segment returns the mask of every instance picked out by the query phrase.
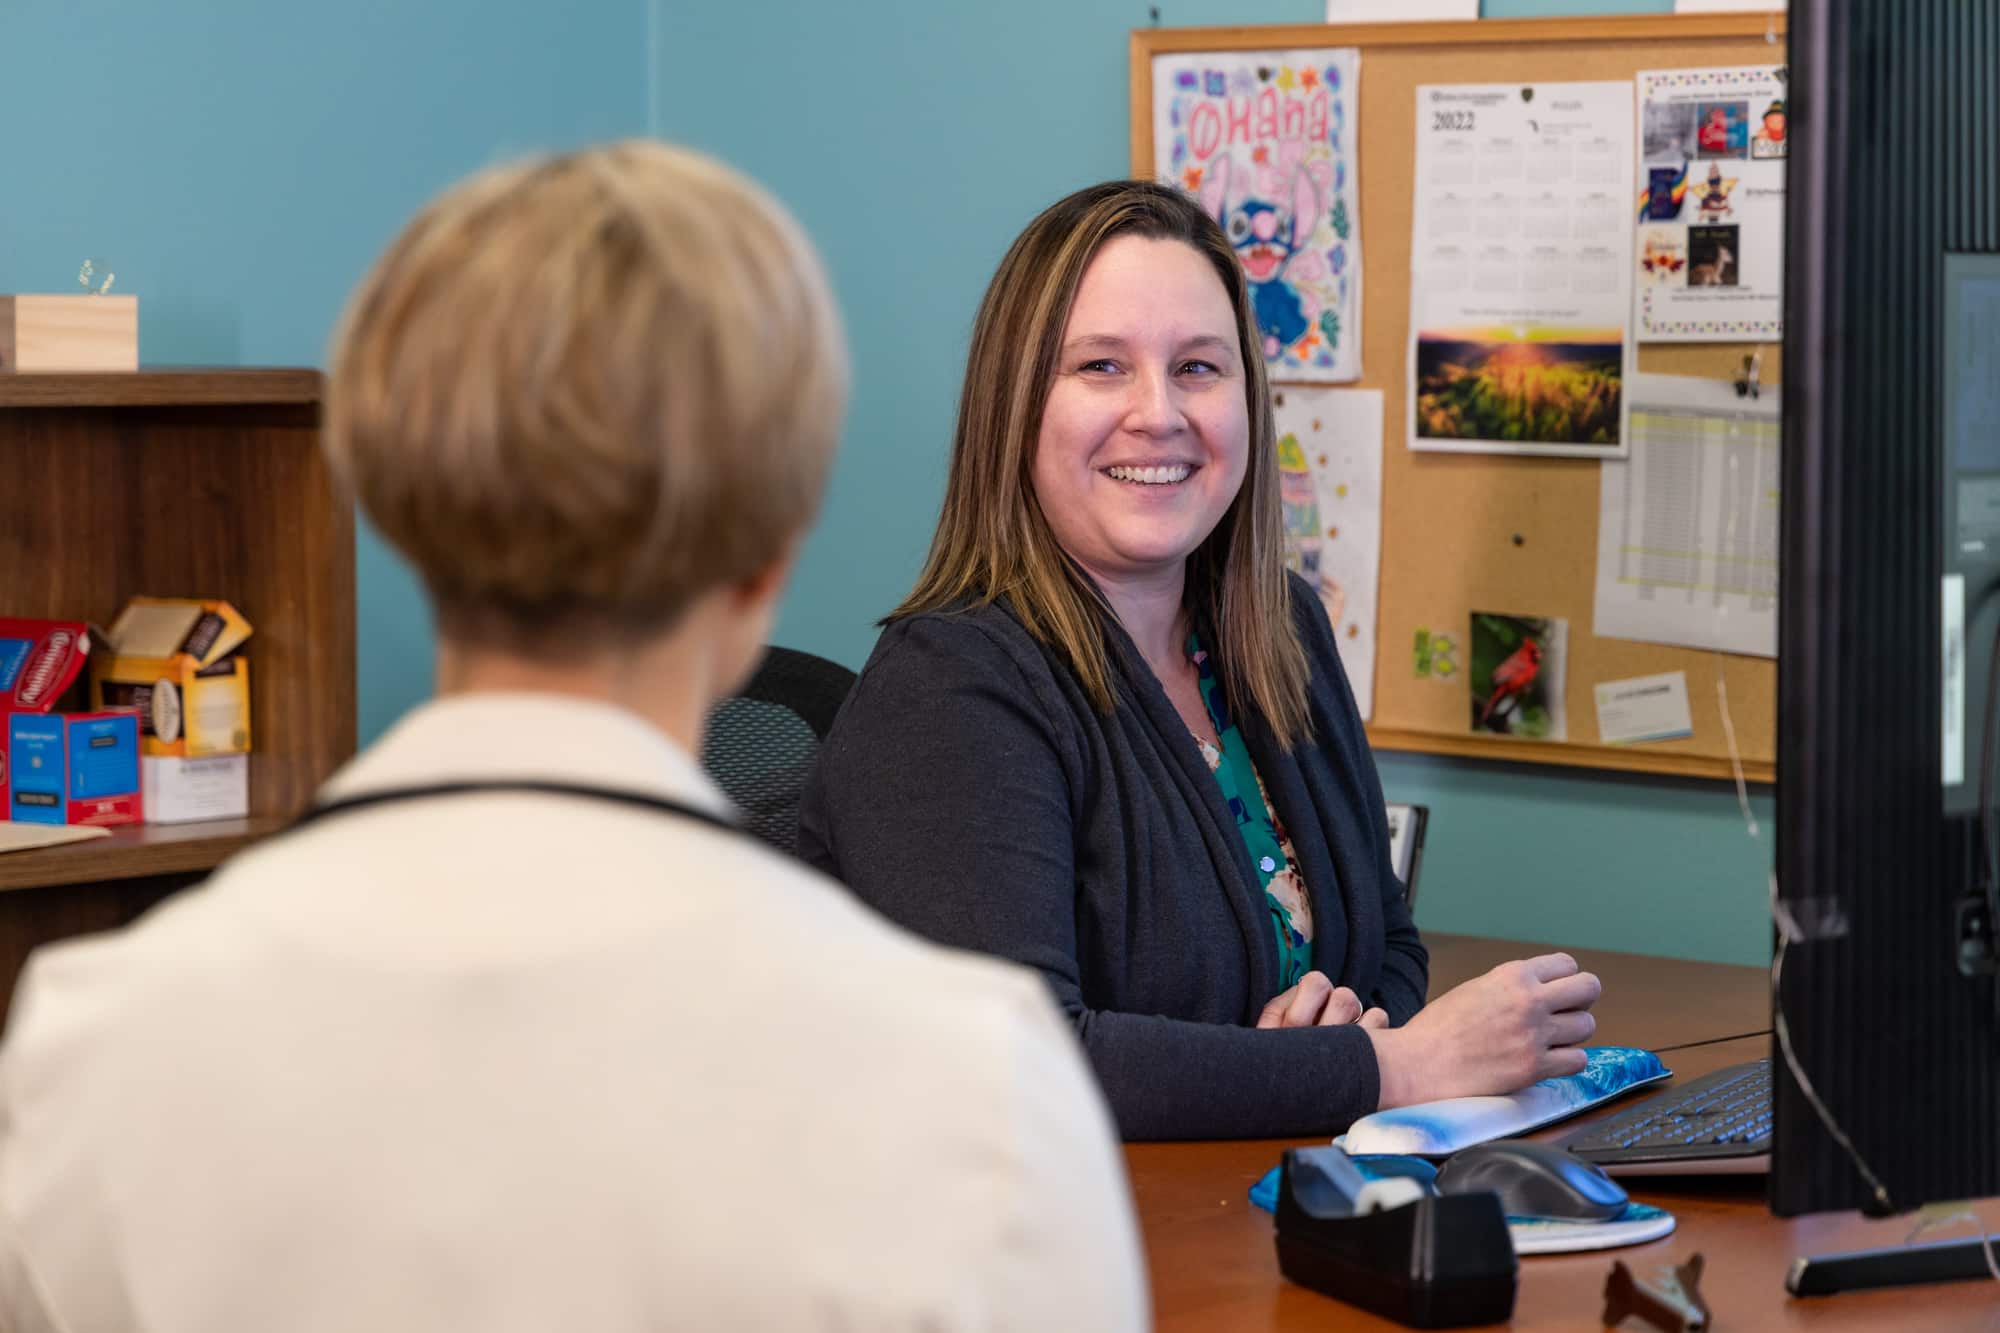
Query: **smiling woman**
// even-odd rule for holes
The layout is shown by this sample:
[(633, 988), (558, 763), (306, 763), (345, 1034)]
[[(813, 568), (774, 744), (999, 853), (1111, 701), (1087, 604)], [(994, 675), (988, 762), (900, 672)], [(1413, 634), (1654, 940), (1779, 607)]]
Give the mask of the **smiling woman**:
[[(1112, 685), (1103, 629), (1104, 593), (1099, 574), (1134, 574), (1154, 592), (1168, 586), (1198, 602), (1233, 669), (1226, 685), (1236, 705), (1253, 704), (1288, 735), (1303, 728), (1307, 665), (1290, 624), (1269, 390), (1255, 324), (1235, 252), (1212, 219), (1177, 190), (1117, 181), (1077, 192), (1049, 208), (1018, 238), (1001, 263), (975, 321), (943, 514), (924, 571), (890, 621), (1007, 598), (1029, 634), (1058, 651), (1102, 710), (1112, 707)], [(1045, 496), (1044, 453), (1063, 453), (1070, 435), (1093, 430), (1130, 454), (1104, 453), (1099, 466), (1201, 462), (1188, 439), (1230, 412), (1241, 413), (1239, 455), (1225, 490), (1202, 483), (1203, 493), (1223, 500), (1201, 531), (1185, 530), (1167, 544), (1184, 546), (1160, 567), (1094, 569), (1056, 526), (1077, 527), (1075, 477)], [(1070, 425), (1094, 410), (1097, 423)]]
[(935, 939), (1037, 966), (1069, 1015), (1127, 1138), (1270, 1136), (1329, 1132), (1380, 1106), (1509, 1089), (1580, 1066), (1597, 984), (1562, 957), (1509, 965), (1423, 1010), (1427, 960), (1391, 866), (1383, 796), (1320, 599), (1282, 569), (1280, 473), (1257, 320), (1236, 250), (1194, 201), (1160, 185), (1117, 181), (1072, 194), (1037, 217), (1005, 256), (976, 317), (942, 518), (918, 586), (895, 612), (829, 737), (801, 807), (800, 850), (888, 915)]

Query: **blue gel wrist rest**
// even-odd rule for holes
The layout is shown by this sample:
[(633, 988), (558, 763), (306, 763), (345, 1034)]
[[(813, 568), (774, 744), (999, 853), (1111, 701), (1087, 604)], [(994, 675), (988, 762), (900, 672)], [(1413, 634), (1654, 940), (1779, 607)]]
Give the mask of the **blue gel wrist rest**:
[(1509, 1095), (1449, 1099), (1377, 1112), (1359, 1119), (1338, 1142), (1354, 1155), (1394, 1154), (1444, 1157), (1473, 1144), (1521, 1135), (1568, 1118), (1636, 1089), (1672, 1076), (1655, 1053), (1638, 1048), (1586, 1047), (1586, 1068), (1578, 1074), (1542, 1080)]

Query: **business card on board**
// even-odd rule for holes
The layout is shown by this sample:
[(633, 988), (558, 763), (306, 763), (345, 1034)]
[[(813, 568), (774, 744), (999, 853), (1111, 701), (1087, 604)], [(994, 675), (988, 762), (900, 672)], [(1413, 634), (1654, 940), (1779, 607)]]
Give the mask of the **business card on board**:
[(1599, 734), (1605, 744), (1619, 744), (1666, 740), (1691, 736), (1693, 732), (1685, 672), (1677, 671), (1597, 684), (1594, 688)]

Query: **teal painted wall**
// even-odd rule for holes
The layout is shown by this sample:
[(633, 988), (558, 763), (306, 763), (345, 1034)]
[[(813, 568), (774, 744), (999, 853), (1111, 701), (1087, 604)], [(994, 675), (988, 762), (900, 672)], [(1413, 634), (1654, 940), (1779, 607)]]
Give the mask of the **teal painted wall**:
[[(858, 666), (874, 641), (872, 621), (895, 603), (914, 577), (935, 520), (970, 315), (1005, 246), (1033, 214), (1063, 192), (1127, 170), (1126, 31), (1147, 22), (1147, 5), (1096, 0), (1017, 0), (1001, 5), (892, 0), (843, 7), (807, 1), (763, 7), (749, 23), (741, 10), (654, 0), (657, 56), (651, 102), (656, 132), (716, 152), (764, 180), (796, 210), (825, 253), (850, 325), (856, 388), (829, 500), (783, 613), (779, 640)], [(1596, 777), (1567, 771), (1384, 754), (1380, 766), (1391, 798), (1424, 802), (1434, 811), (1417, 916), (1426, 928), (1752, 963), (1769, 956), (1764, 904), (1771, 812), (1767, 795), (1753, 801), (1764, 840), (1752, 843), (1731, 790), (1716, 784)], [(1319, 0), (1180, 0), (1158, 6), (1165, 25), (1314, 21), (1325, 11)], [(1670, 11), (1670, 0), (1488, 0), (1488, 16)]]
[[(115, 290), (140, 295), (142, 358), (152, 363), (319, 364), (340, 305), (373, 258), (419, 204), (451, 180), (490, 162), (531, 150), (645, 132), (650, 69), (646, 0), (583, 0), (563, 7), (529, 0), (360, 0), (314, 5), (205, 0), (142, 4), (86, 0), (69, 4), (9, 3), (0, 7), (0, 125), (6, 125), (0, 229), (0, 291), (71, 291), (85, 255), (118, 273)], [(370, 534), (359, 545), (360, 725), (366, 739), (429, 689), (430, 626), (411, 578)]]
[[(908, 587), (935, 515), (968, 318), (1005, 243), (1044, 202), (1126, 167), (1124, 32), (1147, 21), (1147, 5), (1088, 0), (942, 5), (923, 0), (730, 6), (659, 0), (596, 0), (561, 8), (515, 0), (364, 1), (317, 9), (210, 0), (152, 7), (88, 0), (67, 7), (8, 5), (0, 15), (0, 124), (35, 129), (8, 135), (6, 207), (0, 209), (0, 290), (67, 290), (84, 255), (118, 270), (118, 290), (139, 292), (147, 361), (319, 365), (337, 309), (372, 257), (420, 201), (465, 172), (515, 153), (652, 130), (717, 151), (764, 179), (801, 215), (826, 252), (851, 325), (857, 386), (833, 491), (782, 621), (783, 640), (857, 665), (874, 639), (871, 624)], [(1764, 958), (1763, 847), (1751, 844), (1725, 787), (1383, 755), (1389, 793), (1435, 810), (1418, 917), (1426, 927), (1742, 961)], [(365, 532), (360, 546), (360, 726), (365, 741), (428, 691), (430, 627), (408, 574)], [(1164, 24), (1313, 21), (1320, 0), (1186, 0), (1159, 5)], [(1665, 11), (1669, 0), (1488, 0), (1489, 15)], [(1754, 803), (1769, 840), (1770, 802)]]

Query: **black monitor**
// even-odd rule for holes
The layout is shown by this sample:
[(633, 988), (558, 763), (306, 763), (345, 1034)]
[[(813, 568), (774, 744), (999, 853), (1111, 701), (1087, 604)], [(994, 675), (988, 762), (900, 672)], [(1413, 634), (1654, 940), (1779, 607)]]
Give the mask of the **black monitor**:
[(1776, 876), (1781, 977), (1774, 1011), (1790, 1040), (1774, 1057), (1775, 1146), (1769, 1200), (1779, 1215), (1835, 1210), (1904, 1212), (1926, 1203), (2000, 1195), (2000, 1023), (1996, 1018), (1992, 906), (2000, 844), (1980, 808), (2000, 802), (1987, 728), (1994, 723), (2000, 600), (2000, 0), (1794, 0), (1790, 7), (1788, 186)]

